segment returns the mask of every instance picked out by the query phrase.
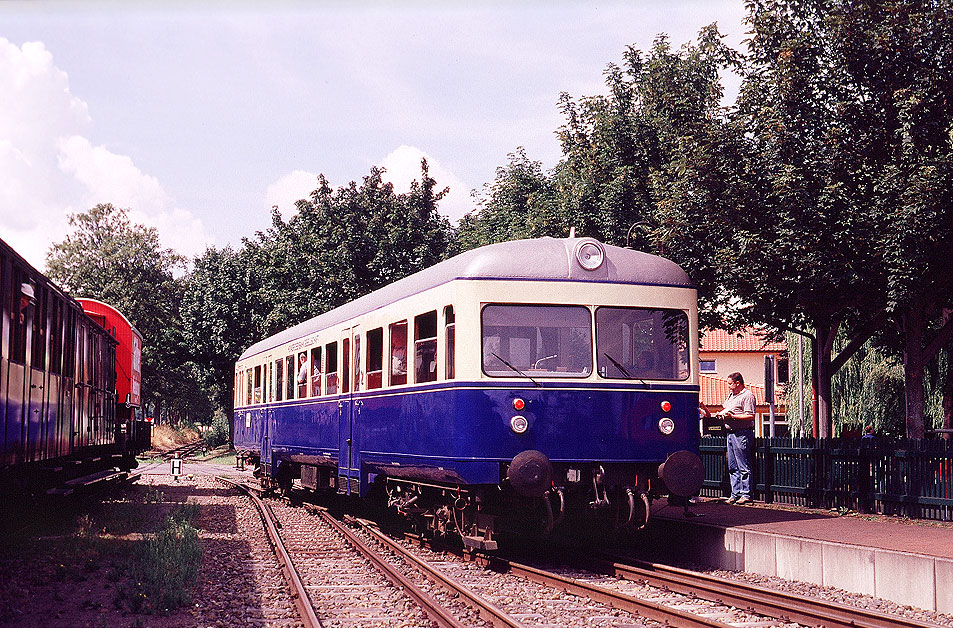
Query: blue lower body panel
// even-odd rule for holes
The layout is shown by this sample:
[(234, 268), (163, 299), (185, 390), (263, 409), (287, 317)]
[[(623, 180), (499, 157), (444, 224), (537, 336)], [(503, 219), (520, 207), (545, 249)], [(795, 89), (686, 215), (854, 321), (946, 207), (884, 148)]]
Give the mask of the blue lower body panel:
[[(359, 470), (360, 492), (365, 495), (369, 483), (377, 474), (453, 485), (496, 484), (501, 480), (501, 466), (524, 450), (541, 450), (553, 463), (579, 463), (656, 465), (677, 450), (697, 452), (700, 438), (697, 409), (698, 389), (693, 386), (654, 388), (545, 383), (543, 387), (488, 384), (484, 382), (449, 382), (438, 385), (391, 391), (365, 391), (352, 395), (274, 404), (270, 438), (273, 474), (283, 461), (323, 461), (334, 465), (348, 453), (350, 462), (340, 466)], [(260, 451), (268, 427), (263, 406), (236, 412), (235, 447)], [(520, 414), (530, 427), (519, 435), (511, 427), (511, 419)], [(675, 421), (675, 431), (664, 436), (657, 425), (664, 416)], [(519, 412), (513, 408), (516, 397), (526, 405)], [(672, 405), (668, 413), (662, 410), (663, 400)]]

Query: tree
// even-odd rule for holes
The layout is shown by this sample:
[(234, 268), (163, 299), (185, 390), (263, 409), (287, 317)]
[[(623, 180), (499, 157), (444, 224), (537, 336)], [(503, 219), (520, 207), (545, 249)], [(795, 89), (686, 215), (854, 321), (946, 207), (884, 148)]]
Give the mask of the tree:
[(143, 402), (157, 405), (160, 412), (163, 405), (178, 397), (183, 387), (189, 387), (190, 372), (182, 367), (187, 360), (180, 331), (179, 308), (182, 285), (172, 274), (184, 265), (184, 259), (171, 250), (160, 248), (157, 230), (130, 223), (127, 212), (110, 204), (99, 204), (88, 211), (70, 216), (69, 222), (74, 231), (61, 242), (53, 245), (47, 253), (47, 275), (74, 296), (94, 298), (110, 304), (119, 309), (142, 334), (144, 339), (142, 362)]

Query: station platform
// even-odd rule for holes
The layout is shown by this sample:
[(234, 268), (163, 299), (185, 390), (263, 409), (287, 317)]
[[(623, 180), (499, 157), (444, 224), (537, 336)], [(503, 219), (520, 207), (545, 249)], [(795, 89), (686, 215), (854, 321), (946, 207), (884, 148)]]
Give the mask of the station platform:
[(671, 507), (662, 499), (653, 504), (651, 523), (645, 531), (657, 547), (674, 548), (677, 558), (713, 568), (757, 573), (865, 594), (940, 613), (953, 613), (953, 523), (903, 519), (887, 516), (855, 514), (839, 515), (835, 513), (754, 502), (741, 506), (714, 499), (699, 498), (699, 502), (690, 506), (693, 517), (686, 517), (681, 507)]

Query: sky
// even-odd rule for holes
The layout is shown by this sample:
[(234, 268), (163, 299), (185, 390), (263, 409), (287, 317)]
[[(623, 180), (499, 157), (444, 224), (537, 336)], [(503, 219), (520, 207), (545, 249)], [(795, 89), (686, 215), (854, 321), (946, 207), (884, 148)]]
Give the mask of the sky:
[(646, 51), (659, 33), (666, 33), (675, 47), (696, 39), (699, 28), (716, 21), (728, 44), (740, 50), (745, 31), (743, 0), (682, 0), (474, 2), (322, 2), (0, 2), (0, 237), (42, 271), (47, 250), (70, 232), (69, 217), (104, 202), (127, 209), (133, 222), (157, 229), (162, 245), (192, 258), (210, 247), (236, 246), (270, 224), (270, 208), (276, 204), (286, 219), (294, 215), (294, 201), (308, 197), (322, 173), (334, 189), (360, 180), (378, 165), (400, 193), (420, 176), (420, 158), (427, 157), (431, 176), (451, 191), (439, 207), (453, 222), (476, 207), (472, 192), (483, 188), (518, 147), (550, 169), (561, 157), (555, 132), (563, 122), (557, 102), (564, 91), (576, 98), (604, 93), (603, 73), (608, 63), (621, 63), (627, 45)]

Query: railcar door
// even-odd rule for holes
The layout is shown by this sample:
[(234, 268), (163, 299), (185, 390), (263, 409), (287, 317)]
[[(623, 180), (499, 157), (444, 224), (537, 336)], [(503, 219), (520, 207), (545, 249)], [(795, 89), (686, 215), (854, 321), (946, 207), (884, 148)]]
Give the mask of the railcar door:
[(275, 412), (273, 407), (269, 405), (265, 405), (257, 410), (260, 418), (262, 427), (261, 454), (262, 465), (266, 465), (263, 470), (268, 477), (272, 472), (272, 441), (275, 430)]
[(342, 335), (342, 394), (338, 404), (339, 413), (340, 439), (338, 492), (346, 494), (358, 494), (360, 489), (360, 463), (357, 437), (359, 430), (355, 427), (363, 402), (355, 396), (362, 386), (360, 326), (355, 326), (345, 330)]

